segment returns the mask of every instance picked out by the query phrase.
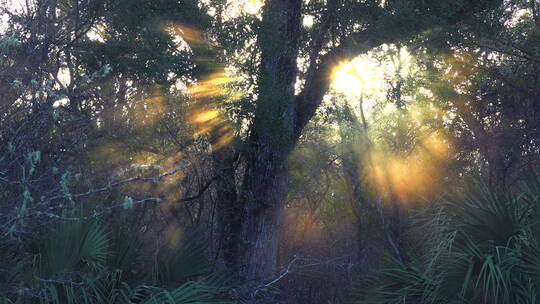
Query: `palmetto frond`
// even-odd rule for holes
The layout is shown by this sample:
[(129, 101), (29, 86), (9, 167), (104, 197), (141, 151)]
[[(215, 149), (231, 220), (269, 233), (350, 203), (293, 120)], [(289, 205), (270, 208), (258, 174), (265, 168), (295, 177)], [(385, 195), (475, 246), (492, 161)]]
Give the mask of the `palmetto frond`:
[(130, 268), (134, 267), (139, 255), (140, 242), (136, 237), (130, 234), (122, 237), (119, 230), (110, 231), (99, 221), (84, 222), (80, 221), (58, 223), (36, 241), (36, 250), (34, 266), (29, 271), (33, 272), (31, 297), (40, 303), (71, 304), (131, 304), (135, 303), (160, 304), (229, 303), (222, 297), (231, 286), (228, 274), (222, 274), (208, 275), (208, 265), (201, 236), (197, 234), (187, 240), (180, 250), (160, 263), (156, 270), (159, 280), (155, 281), (148, 275), (135, 279)]
[(537, 203), (540, 192), (539, 181), (536, 174), (532, 179), (523, 182), (517, 190), (503, 195), (496, 195), (486, 186), (479, 182), (472, 184), (470, 188), (460, 193), (454, 193), (441, 202), (431, 204), (423, 213), (423, 219), (417, 221), (425, 224), (421, 228), (425, 233), (423, 254), (418, 255), (408, 264), (394, 262), (392, 267), (384, 270), (366, 285), (360, 288), (361, 303), (502, 303), (535, 303), (540, 286), (540, 247), (537, 241), (538, 208)]

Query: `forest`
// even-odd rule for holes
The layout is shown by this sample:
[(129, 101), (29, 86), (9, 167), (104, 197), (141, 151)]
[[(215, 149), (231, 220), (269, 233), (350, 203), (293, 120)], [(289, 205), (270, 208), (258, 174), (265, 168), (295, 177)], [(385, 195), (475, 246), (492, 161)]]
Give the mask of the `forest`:
[(540, 304), (540, 0), (0, 0), (0, 304), (219, 304)]

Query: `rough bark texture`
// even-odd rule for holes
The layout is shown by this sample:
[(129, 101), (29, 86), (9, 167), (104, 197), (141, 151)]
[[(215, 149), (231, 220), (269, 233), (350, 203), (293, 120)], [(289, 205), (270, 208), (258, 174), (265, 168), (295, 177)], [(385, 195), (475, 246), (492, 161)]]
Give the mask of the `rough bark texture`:
[(268, 279), (275, 273), (277, 264), (279, 215), (286, 198), (288, 181), (285, 165), (286, 158), (294, 146), (295, 113), (294, 108), (294, 86), (297, 74), (296, 62), (300, 32), (300, 16), (301, 0), (275, 0), (267, 1), (264, 9), (262, 30), (259, 34), (259, 43), (261, 50), (261, 62), (259, 78), (259, 96), (256, 113), (246, 151), (247, 163), (241, 196), (244, 208), (244, 218), (241, 235), (241, 249), (238, 264), (240, 274), (246, 279), (258, 281)]
[[(384, 39), (367, 39), (372, 33), (359, 33), (350, 37), (346, 44), (319, 58), (316, 64), (310, 65), (305, 85), (301, 93), (295, 97), (294, 91), (297, 74), (298, 43), (300, 38), (301, 12), (301, 0), (268, 0), (265, 4), (259, 42), (261, 53), (261, 64), (259, 74), (259, 97), (257, 107), (245, 153), (246, 161), (246, 170), (239, 200), (243, 206), (242, 227), (237, 252), (236, 269), (243, 278), (259, 282), (271, 279), (276, 274), (279, 238), (280, 215), (285, 203), (288, 190), (288, 176), (285, 162), (300, 136), (303, 129), (315, 113), (329, 87), (332, 69), (339, 61), (367, 51), (383, 43)], [(321, 50), (315, 50), (315, 54), (319, 54)], [(320, 42), (319, 48), (325, 44)]]

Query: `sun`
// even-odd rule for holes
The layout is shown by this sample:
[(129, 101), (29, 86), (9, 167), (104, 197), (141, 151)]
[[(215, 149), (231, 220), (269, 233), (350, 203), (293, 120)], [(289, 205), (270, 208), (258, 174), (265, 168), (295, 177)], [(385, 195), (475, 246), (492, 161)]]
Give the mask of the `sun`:
[(243, 8), (246, 13), (254, 15), (258, 13), (263, 5), (264, 4), (262, 0), (247, 0), (246, 2), (245, 0), (244, 6)]
[(374, 95), (379, 95), (384, 93), (386, 83), (385, 80), (385, 75), (388, 69), (385, 64), (380, 63), (366, 55), (358, 57), (348, 62), (342, 64), (337, 67), (333, 75), (332, 88), (337, 92), (353, 98), (361, 96)]
[(364, 55), (339, 65), (333, 70), (331, 87), (334, 92), (343, 95), (344, 99), (352, 108), (357, 109), (360, 101), (361, 110), (366, 117), (370, 116), (378, 103), (386, 97), (387, 84), (385, 77), (388, 72), (388, 68), (386, 64), (377, 61), (368, 55)]
[(332, 78), (332, 88), (339, 93), (352, 97), (373, 95), (371, 96), (375, 97), (379, 96), (383, 97), (388, 87), (388, 79), (395, 77), (398, 73), (402, 77), (406, 77), (415, 72), (414, 62), (410, 53), (406, 48), (398, 48), (392, 45), (383, 45), (381, 48), (383, 52), (392, 51), (393, 55), (383, 60), (373, 52), (368, 53), (338, 65), (334, 70)]
[(350, 62), (346, 62), (338, 66), (332, 77), (332, 88), (336, 91), (345, 95), (353, 97), (360, 95), (361, 91), (360, 87), (361, 85), (360, 80), (354, 69), (354, 65)]

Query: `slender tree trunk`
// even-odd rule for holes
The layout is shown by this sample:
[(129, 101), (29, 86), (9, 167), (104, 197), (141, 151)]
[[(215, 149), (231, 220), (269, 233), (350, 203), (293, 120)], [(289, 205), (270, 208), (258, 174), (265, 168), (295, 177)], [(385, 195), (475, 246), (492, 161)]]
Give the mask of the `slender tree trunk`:
[(216, 184), (218, 219), (220, 242), (220, 248), (225, 265), (230, 268), (234, 268), (236, 264), (236, 260), (239, 254), (237, 245), (239, 241), (243, 215), (243, 210), (238, 199), (235, 178), (236, 180), (235, 163), (236, 156), (232, 147), (223, 147), (212, 153), (215, 174), (217, 175)]

